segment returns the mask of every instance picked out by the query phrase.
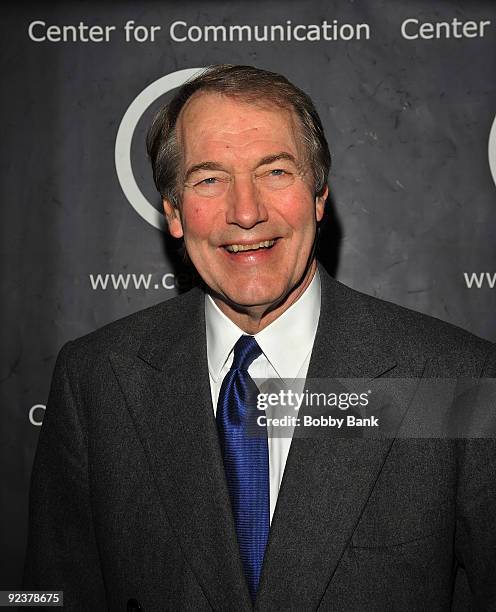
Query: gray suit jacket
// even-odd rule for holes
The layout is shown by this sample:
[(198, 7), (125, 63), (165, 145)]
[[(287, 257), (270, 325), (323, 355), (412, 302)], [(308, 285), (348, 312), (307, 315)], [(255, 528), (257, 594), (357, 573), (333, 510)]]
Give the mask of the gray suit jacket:
[[(252, 609), (238, 550), (211, 401), (207, 365), (203, 294), (199, 288), (111, 324), (64, 347), (58, 358), (32, 475), (29, 539), (24, 582), (28, 588), (64, 589), (66, 610), (125, 610), (129, 600), (137, 600), (143, 610), (219, 610), (246, 611)], [(270, 533), (255, 609), (260, 610), (407, 611), (469, 609), (496, 610), (496, 449), (494, 440), (370, 440), (319, 438), (293, 439)], [(339, 378), (496, 376), (495, 346), (445, 323), (353, 291), (322, 272), (322, 311), (307, 376)]]

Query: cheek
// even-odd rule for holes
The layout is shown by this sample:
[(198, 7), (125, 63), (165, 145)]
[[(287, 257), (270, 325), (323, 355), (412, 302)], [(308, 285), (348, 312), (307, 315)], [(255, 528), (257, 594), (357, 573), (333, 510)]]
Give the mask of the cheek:
[(210, 235), (214, 225), (214, 221), (212, 207), (202, 203), (184, 202), (183, 207), (183, 225), (185, 237), (186, 240), (191, 239), (205, 238)]
[(307, 191), (303, 191), (280, 200), (277, 205), (277, 209), (279, 213), (284, 219), (287, 224), (292, 227), (294, 231), (304, 234), (314, 230), (315, 222), (315, 203), (309, 195)]

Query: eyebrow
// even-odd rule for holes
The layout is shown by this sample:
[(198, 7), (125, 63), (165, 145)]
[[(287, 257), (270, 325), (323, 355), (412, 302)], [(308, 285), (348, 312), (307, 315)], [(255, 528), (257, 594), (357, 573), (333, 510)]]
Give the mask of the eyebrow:
[(185, 176), (186, 182), (190, 176), (196, 172), (202, 170), (206, 170), (225, 171), (225, 168), (219, 163), (211, 161), (207, 161), (195, 164), (188, 169)]
[(281, 152), (279, 153), (267, 156), (261, 159), (256, 166), (257, 168), (261, 166), (270, 164), (276, 161), (283, 160), (291, 161), (296, 166), (298, 166), (297, 160), (292, 154), (285, 152)]
[[(185, 175), (185, 182), (193, 174), (198, 171), (204, 170), (221, 171), (227, 172), (226, 171), (225, 167), (220, 163), (212, 161), (205, 161), (191, 166), (187, 171)], [(292, 162), (298, 167), (297, 159), (292, 154), (285, 152), (280, 152), (278, 153), (266, 156), (259, 160), (255, 168), (270, 164), (276, 161), (285, 160)]]

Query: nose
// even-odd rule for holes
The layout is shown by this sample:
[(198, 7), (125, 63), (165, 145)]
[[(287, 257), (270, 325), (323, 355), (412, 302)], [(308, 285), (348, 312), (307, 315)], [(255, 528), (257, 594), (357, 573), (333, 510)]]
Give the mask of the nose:
[(263, 201), (263, 197), (258, 190), (251, 176), (243, 176), (237, 175), (229, 191), (227, 202), (226, 221), (230, 224), (234, 224), (246, 229), (250, 229), (259, 223), (267, 220), (268, 216), (266, 207)]

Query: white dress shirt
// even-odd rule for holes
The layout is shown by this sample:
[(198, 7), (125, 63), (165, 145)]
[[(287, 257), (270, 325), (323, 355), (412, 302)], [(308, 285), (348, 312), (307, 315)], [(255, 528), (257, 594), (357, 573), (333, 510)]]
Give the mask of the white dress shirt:
[[(306, 378), (320, 314), (321, 300), (321, 286), (318, 270), (313, 279), (301, 296), (279, 317), (260, 332), (254, 336), (262, 351), (261, 355), (253, 361), (248, 370), (250, 376), (254, 379), (278, 378), (287, 380), (302, 379)], [(236, 325), (220, 310), (211, 297), (207, 295), (205, 301), (205, 313), (208, 365), (213, 408), (216, 413), (219, 394), (223, 379), (230, 369), (233, 359), (233, 349), (238, 339), (246, 333)], [(270, 520), (272, 520), (291, 442), (290, 437), (272, 437), (268, 430), (270, 493)]]

